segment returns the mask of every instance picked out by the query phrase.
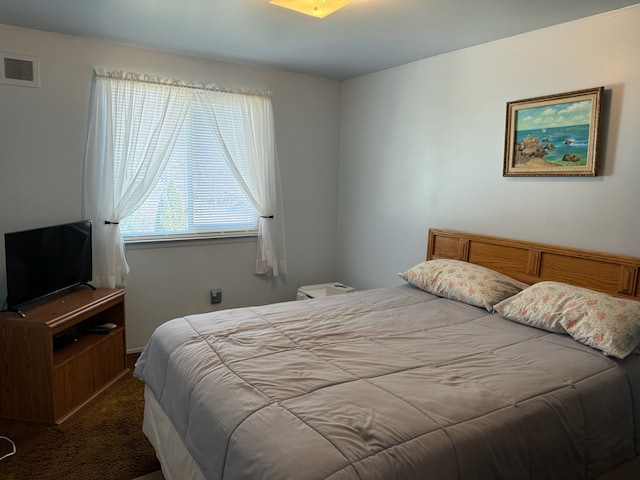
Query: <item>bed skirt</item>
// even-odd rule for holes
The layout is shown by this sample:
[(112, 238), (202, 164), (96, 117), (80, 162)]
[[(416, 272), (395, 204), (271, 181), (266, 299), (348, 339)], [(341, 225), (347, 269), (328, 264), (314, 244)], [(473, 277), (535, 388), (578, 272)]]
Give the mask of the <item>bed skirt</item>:
[(161, 465), (162, 472), (166, 480), (205, 480), (204, 476), (183, 443), (173, 425), (157, 401), (149, 387), (145, 386), (144, 394), (145, 400), (143, 427), (143, 431), (156, 451), (156, 455)]

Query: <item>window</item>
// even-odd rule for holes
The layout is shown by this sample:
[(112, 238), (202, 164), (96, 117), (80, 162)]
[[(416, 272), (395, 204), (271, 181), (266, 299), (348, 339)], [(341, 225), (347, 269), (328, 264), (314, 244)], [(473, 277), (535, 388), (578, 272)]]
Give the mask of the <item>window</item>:
[[(200, 100), (192, 99), (190, 105), (163, 173), (144, 202), (120, 222), (120, 229), (124, 238), (129, 241), (159, 239), (172, 239), (230, 235), (257, 234), (258, 214), (228, 167), (218, 142), (208, 126), (205, 110)], [(131, 140), (122, 124), (126, 119), (116, 119), (114, 127), (115, 145), (114, 164), (117, 171), (121, 166), (122, 143)], [(245, 145), (242, 138), (235, 138), (234, 151), (238, 153), (238, 166), (243, 178), (250, 178)], [(218, 128), (229, 130), (233, 124), (241, 123), (241, 111), (227, 106), (223, 110), (225, 118), (218, 118)], [(144, 111), (141, 115), (158, 115), (162, 112)], [(141, 126), (151, 125), (142, 118)], [(135, 137), (144, 139), (148, 137), (147, 133)]]
[(282, 204), (270, 93), (221, 89), (129, 72), (96, 70), (89, 118), (84, 168), (83, 209), (85, 217), (93, 220), (94, 285), (107, 287), (122, 286), (130, 270), (126, 261), (124, 241), (159, 239), (200, 238), (206, 236), (255, 234), (257, 238), (255, 274), (276, 276), (286, 272)]

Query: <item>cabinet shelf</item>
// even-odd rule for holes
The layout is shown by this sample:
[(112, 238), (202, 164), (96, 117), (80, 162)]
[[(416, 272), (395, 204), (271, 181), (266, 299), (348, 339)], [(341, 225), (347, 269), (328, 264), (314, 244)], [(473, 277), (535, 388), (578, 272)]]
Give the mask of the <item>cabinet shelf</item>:
[(107, 334), (101, 334), (88, 332), (79, 334), (77, 340), (77, 341), (61, 347), (53, 349), (53, 367), (54, 369), (62, 365), (70, 360), (92, 348), (97, 344), (106, 341), (111, 337), (124, 333), (124, 327), (117, 327)]
[[(60, 423), (118, 379), (127, 373), (126, 360), (124, 289), (97, 289), (81, 288), (38, 303), (23, 310), (26, 318), (21, 318), (12, 313), (0, 313), (0, 342), (3, 348), (3, 355), (0, 359), (0, 368), (8, 374), (0, 376), (0, 417)], [(89, 328), (108, 322), (117, 324), (113, 330), (105, 334), (87, 332)], [(59, 335), (73, 335), (78, 340), (54, 349), (54, 338)]]

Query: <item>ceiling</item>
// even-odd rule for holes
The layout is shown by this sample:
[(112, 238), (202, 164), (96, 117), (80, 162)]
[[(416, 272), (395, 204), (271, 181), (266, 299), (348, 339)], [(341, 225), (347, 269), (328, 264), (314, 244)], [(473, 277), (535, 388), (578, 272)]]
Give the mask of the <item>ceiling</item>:
[(271, 68), (336, 79), (346, 79), (444, 53), (640, 3), (636, 0), (356, 0), (341, 10), (323, 19), (309, 17), (269, 4), (267, 0), (0, 0), (0, 23), (213, 59)]

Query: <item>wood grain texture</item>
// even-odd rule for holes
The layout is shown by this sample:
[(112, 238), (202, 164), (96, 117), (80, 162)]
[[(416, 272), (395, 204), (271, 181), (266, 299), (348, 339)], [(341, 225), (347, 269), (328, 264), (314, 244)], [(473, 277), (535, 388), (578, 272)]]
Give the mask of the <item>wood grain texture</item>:
[(439, 229), (430, 229), (426, 259), (448, 258), (466, 261), (498, 271), (518, 280), (531, 284), (542, 281), (558, 281), (603, 292), (612, 295), (640, 300), (640, 288), (638, 284), (638, 271), (640, 267), (640, 258), (511, 239)]
[[(0, 417), (60, 423), (97, 395), (101, 391), (126, 373), (124, 289), (93, 289), (84, 288), (58, 295), (37, 303), (23, 310), (27, 317), (23, 318), (14, 313), (0, 313), (0, 319)], [(61, 333), (75, 335), (78, 341), (54, 350), (53, 342), (54, 336)], [(116, 328), (106, 334), (87, 333), (88, 328), (108, 322), (116, 323)]]

